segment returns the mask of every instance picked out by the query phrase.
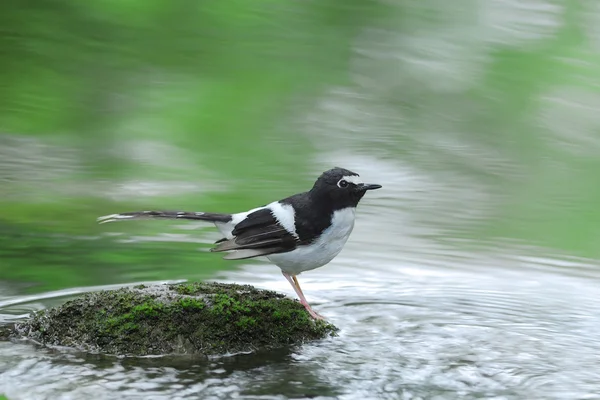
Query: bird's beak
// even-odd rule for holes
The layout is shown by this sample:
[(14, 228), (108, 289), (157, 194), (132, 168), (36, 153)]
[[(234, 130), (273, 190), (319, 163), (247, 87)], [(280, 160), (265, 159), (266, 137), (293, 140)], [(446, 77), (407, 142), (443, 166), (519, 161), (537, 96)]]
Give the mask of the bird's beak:
[(358, 190), (356, 191), (365, 191), (378, 189), (383, 187), (382, 186), (377, 184), (358, 184), (356, 189)]

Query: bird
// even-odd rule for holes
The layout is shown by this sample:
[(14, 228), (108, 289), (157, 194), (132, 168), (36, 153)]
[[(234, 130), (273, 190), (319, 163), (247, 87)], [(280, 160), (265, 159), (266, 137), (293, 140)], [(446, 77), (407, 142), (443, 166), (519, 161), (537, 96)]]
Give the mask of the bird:
[(136, 211), (102, 216), (96, 220), (101, 223), (151, 218), (160, 219), (197, 220), (213, 223), (223, 237), (215, 242), (210, 252), (228, 252), (223, 258), (229, 260), (247, 259), (264, 256), (279, 268), (298, 296), (301, 303), (313, 319), (320, 320), (325, 318), (313, 310), (306, 299), (297, 278), (301, 273), (319, 268), (329, 263), (340, 253), (354, 228), (356, 208), (367, 191), (381, 188), (381, 185), (364, 183), (358, 174), (345, 168), (335, 167), (322, 173), (316, 180), (311, 189), (247, 211), (235, 213), (196, 212), (180, 211)]

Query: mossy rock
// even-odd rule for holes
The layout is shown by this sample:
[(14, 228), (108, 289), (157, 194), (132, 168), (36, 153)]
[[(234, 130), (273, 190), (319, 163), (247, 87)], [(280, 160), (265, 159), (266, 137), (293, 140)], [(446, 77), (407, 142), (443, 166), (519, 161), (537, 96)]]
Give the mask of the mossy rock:
[(37, 312), (30, 319), (14, 324), (13, 336), (28, 338), (38, 343), (49, 346), (66, 346), (86, 351), (120, 355), (135, 355), (192, 354), (214, 355), (252, 351), (262, 349), (288, 346), (335, 335), (337, 328), (326, 322), (313, 320), (299, 302), (272, 291), (260, 290), (248, 285), (212, 283), (186, 283), (173, 285), (140, 286), (86, 294), (55, 308)]

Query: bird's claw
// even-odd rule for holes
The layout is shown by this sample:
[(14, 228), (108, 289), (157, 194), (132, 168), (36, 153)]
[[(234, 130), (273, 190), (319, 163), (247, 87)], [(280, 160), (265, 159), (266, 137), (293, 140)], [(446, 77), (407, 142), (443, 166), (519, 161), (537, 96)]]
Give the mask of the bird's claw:
[(316, 312), (309, 306), (305, 305), (305, 308), (306, 310), (313, 319), (318, 320), (325, 320), (325, 317)]

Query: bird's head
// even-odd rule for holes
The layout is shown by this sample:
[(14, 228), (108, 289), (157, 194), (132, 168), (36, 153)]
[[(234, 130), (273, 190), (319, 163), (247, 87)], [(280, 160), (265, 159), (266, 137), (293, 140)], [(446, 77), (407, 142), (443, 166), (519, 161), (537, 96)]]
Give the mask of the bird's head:
[(358, 174), (343, 168), (336, 167), (322, 173), (313, 186), (311, 193), (321, 198), (326, 198), (331, 201), (336, 208), (356, 207), (359, 202), (368, 190), (380, 189), (383, 186), (376, 184), (368, 184), (364, 183)]

